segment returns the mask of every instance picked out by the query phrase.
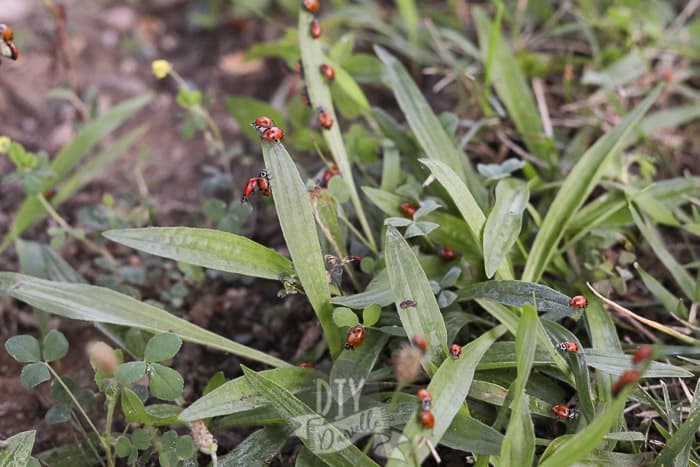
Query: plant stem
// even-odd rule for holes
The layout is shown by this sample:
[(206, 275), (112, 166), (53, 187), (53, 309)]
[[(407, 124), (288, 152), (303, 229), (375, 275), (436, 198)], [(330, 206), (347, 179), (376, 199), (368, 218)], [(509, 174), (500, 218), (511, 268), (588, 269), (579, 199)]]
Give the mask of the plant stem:
[(69, 396), (79, 412), (84, 418), (89, 426), (97, 436), (101, 443), (106, 455), (109, 467), (115, 467), (115, 463), (111, 453), (111, 446), (107, 440), (102, 436), (77, 400), (72, 392), (63, 381), (61, 378), (48, 363), (44, 362), (48, 369), (63, 388)]
[[(64, 230), (71, 231), (75, 230), (62, 218), (48, 201), (42, 193), (37, 194), (37, 198), (48, 213)], [(73, 236), (85, 244), (89, 248), (95, 252), (102, 255), (114, 265), (118, 263), (107, 249), (93, 242), (82, 234), (80, 235), (73, 234)]]

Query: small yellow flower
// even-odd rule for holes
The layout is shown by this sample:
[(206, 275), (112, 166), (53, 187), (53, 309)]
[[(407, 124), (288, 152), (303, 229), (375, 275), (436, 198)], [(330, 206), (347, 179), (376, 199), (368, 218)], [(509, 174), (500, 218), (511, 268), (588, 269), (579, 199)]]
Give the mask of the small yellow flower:
[(7, 152), (11, 144), (11, 140), (8, 136), (2, 135), (0, 135), (0, 154), (3, 154)]
[(152, 61), (152, 69), (153, 73), (157, 79), (162, 79), (166, 77), (171, 71), (172, 67), (169, 61), (160, 59)]

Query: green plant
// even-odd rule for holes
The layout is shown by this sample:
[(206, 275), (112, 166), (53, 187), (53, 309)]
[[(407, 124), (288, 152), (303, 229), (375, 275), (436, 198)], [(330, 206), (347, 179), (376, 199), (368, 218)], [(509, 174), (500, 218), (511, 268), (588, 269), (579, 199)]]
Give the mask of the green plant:
[[(482, 9), (472, 11), (479, 47), (455, 32), (460, 23), (436, 6), (400, 1), (397, 25), (380, 22), (374, 5), (350, 6), (339, 0), (336, 19), (356, 27), (329, 46), (307, 34), (315, 16), (301, 9), (296, 32), (290, 32), (275, 45), (257, 45), (250, 55), (278, 55), (291, 64), (299, 54), (312, 111), (321, 107), (333, 118), (332, 127), (311, 131), (294, 135), (301, 112), (270, 114), (278, 125), (290, 120), (291, 143), (261, 140), (262, 161), (273, 176), (271, 196), (289, 258), (240, 234), (193, 227), (149, 227), (106, 230), (104, 237), (137, 250), (187, 264), (280, 283), (285, 293), (302, 293), (313, 309), (322, 330), (326, 372), (289, 362), (203, 329), (152, 305), (104, 287), (0, 271), (0, 293), (59, 316), (104, 323), (128, 352), (140, 340), (143, 348), (130, 363), (119, 363), (112, 387), (105, 384), (111, 374), (98, 374), (98, 387), (118, 396), (127, 422), (145, 424), (145, 428), (116, 438), (109, 427), (98, 434), (105, 457), (126, 457), (130, 463), (157, 452), (161, 465), (172, 465), (194, 456), (194, 445), (221, 465), (266, 463), (280, 453), (289, 437), (296, 436), (304, 446), (295, 460), (300, 465), (322, 461), (332, 465), (419, 465), (431, 456), (469, 453), (478, 465), (697, 464), (700, 386), (687, 383), (697, 376), (698, 327), (684, 302), (698, 302), (698, 264), (690, 235), (697, 235), (699, 177), (671, 176), (653, 185), (652, 175), (664, 166), (651, 137), (664, 113), (649, 111), (675, 89), (650, 75), (638, 83), (628, 64), (644, 60), (642, 55), (603, 56), (597, 38), (630, 32), (630, 24), (603, 24), (597, 6), (582, 1), (567, 25), (555, 29), (542, 12), (528, 9), (528, 21), (538, 28), (534, 45), (561, 35), (592, 43), (590, 63), (608, 78), (586, 82), (600, 87), (596, 111), (581, 114), (594, 122), (569, 131), (563, 123), (553, 133), (546, 103), (528, 84), (540, 73), (555, 74), (563, 64), (538, 62), (507, 42), (501, 28), (509, 24), (515, 37), (526, 18), (520, 7), (510, 16), (499, 2), (493, 23)], [(147, 404), (146, 386), (135, 384), (147, 374), (149, 395), (178, 403), (186, 380), (161, 362), (175, 356), (182, 340), (203, 345), (272, 367), (256, 371), (242, 364), (241, 375), (228, 381), (216, 376), (199, 397), (184, 408), (171, 404)], [(415, 77), (390, 48), (418, 64), (433, 63), (446, 83), (453, 83), (454, 111), (438, 114)], [(19, 335), (8, 341), (10, 353), (33, 368), (22, 379), (33, 383), (49, 377), (47, 359), (34, 339)], [(295, 150), (313, 146), (324, 162), (332, 160), (339, 170), (325, 188), (307, 173)], [(393, 94), (406, 126), (385, 110), (373, 109), (358, 82), (380, 84), (381, 78)], [(241, 426), (263, 426), (225, 455), (217, 456), (216, 431)], [(268, 108), (253, 100), (236, 97), (228, 100), (231, 112), (241, 123)], [(499, 141), (512, 158), (501, 164), (475, 166), (468, 152), (479, 150), (498, 158), (488, 145)], [(648, 302), (634, 312), (622, 302), (642, 300), (625, 294), (632, 283), (649, 288)], [(207, 443), (154, 428), (186, 424), (203, 433)], [(693, 260), (683, 263), (665, 243), (663, 233), (685, 245)], [(651, 422), (624, 418), (638, 403), (656, 412)], [(354, 52), (355, 40), (364, 30), (373, 49), (376, 56)], [(349, 328), (364, 327), (364, 342), (344, 348)], [(644, 358), (629, 355), (644, 338), (655, 344)], [(136, 328), (157, 335), (144, 342), (116, 326)], [(322, 63), (334, 66), (337, 81), (327, 82), (318, 69)], [(633, 10), (627, 13), (645, 24), (673, 29)], [(664, 266), (649, 274), (636, 260), (657, 260)], [(20, 170), (33, 164), (16, 148), (13, 156)], [(698, 116), (683, 106), (675, 115), (681, 123)], [(418, 388), (428, 389), (432, 400), (426, 405), (414, 396)], [(633, 98), (615, 94), (608, 83), (628, 87)], [(201, 112), (199, 99), (188, 93), (188, 111)], [(464, 136), (460, 112), (475, 116)], [(570, 296), (585, 294), (587, 306), (579, 307)], [(430, 411), (435, 423), (426, 425), (418, 414)], [(590, 106), (589, 89), (574, 90)], [(646, 39), (670, 47), (659, 34)], [(170, 65), (158, 70), (156, 75), (173, 73)], [(628, 16), (614, 9), (618, 22)], [(432, 21), (418, 22), (419, 11)], [(563, 106), (568, 92), (557, 94)], [(609, 123), (597, 117), (613, 113)], [(341, 27), (329, 20), (331, 33)]]

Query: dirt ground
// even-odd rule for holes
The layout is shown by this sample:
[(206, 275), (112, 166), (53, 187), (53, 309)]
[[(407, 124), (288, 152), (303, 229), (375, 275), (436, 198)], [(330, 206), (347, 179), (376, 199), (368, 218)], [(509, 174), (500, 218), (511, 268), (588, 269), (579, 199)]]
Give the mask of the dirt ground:
[[(213, 164), (236, 175), (239, 165), (251, 165), (256, 151), (241, 135), (237, 125), (226, 109), (224, 96), (240, 94), (269, 100), (283, 85), (284, 76), (266, 71), (268, 67), (280, 65), (263, 62), (243, 63), (242, 53), (254, 42), (279, 36), (281, 27), (250, 21), (228, 19), (211, 29), (197, 29), (188, 24), (186, 18), (190, 2), (177, 0), (156, 0), (137, 2), (113, 2), (66, 0), (66, 47), (70, 68), (61, 61), (54, 20), (40, 0), (0, 0), (0, 22), (12, 25), (21, 55), (17, 62), (3, 60), (0, 71), (0, 135), (6, 135), (33, 151), (44, 150), (52, 156), (73, 137), (75, 124), (81, 120), (80, 112), (67, 101), (45, 99), (49, 90), (70, 81), (79, 95), (94, 93), (98, 109), (106, 109), (122, 101), (148, 91), (156, 91), (156, 98), (125, 129), (147, 121), (151, 127), (146, 136), (111, 171), (96, 179), (59, 208), (60, 214), (73, 224), (79, 207), (97, 203), (109, 192), (117, 200), (139, 192), (134, 170), (141, 166), (154, 210), (152, 225), (195, 225), (195, 215), (201, 215), (202, 196), (199, 186), (205, 175), (201, 168)], [(256, 281), (252, 286), (232, 280), (213, 280), (192, 288), (179, 311), (183, 317), (235, 340), (290, 361), (296, 356), (302, 337), (319, 332), (312, 310), (298, 297), (277, 298), (279, 284), (268, 281)], [(57, 446), (77, 436), (63, 425), (49, 426), (42, 420), (51, 403), (48, 384), (30, 391), (19, 385), (20, 366), (1, 350), (0, 355), (0, 440), (32, 427), (38, 429), (35, 453)], [(227, 162), (208, 155), (201, 135), (186, 143), (179, 135), (183, 115), (175, 101), (174, 86), (156, 80), (151, 73), (150, 61), (158, 57), (170, 60), (178, 72), (204, 92), (216, 97), (210, 110), (221, 127), (226, 145), (241, 145), (244, 156)], [(238, 358), (186, 343), (172, 365), (186, 377), (185, 397), (187, 404), (199, 396), (208, 379), (219, 369), (229, 378), (240, 374)], [(84, 345), (100, 336), (90, 323), (54, 319), (51, 324), (65, 333), (71, 345), (71, 353), (56, 367), (59, 372), (76, 380), (81, 387), (95, 388)], [(30, 310), (4, 299), (0, 303), (0, 342), (19, 333), (39, 334), (36, 322)], [(24, 195), (17, 184), (0, 184), (0, 232), (6, 232)], [(268, 213), (247, 222), (243, 233), (274, 248), (283, 244), (276, 222), (264, 222)], [(59, 252), (91, 281), (96, 273), (89, 267), (92, 254), (70, 239)], [(244, 429), (219, 435), (220, 452), (226, 452), (251, 430)], [(0, 255), (0, 270), (18, 271), (16, 255), (12, 249)], [(24, 234), (27, 239), (48, 241), (46, 220)], [(8, 158), (0, 158), (0, 176), (12, 169)], [(125, 261), (129, 251), (111, 245), (117, 257)], [(262, 311), (277, 305), (279, 312), (263, 318)], [(152, 156), (145, 165), (139, 162), (144, 148)], [(145, 298), (157, 298), (155, 291), (141, 290)]]

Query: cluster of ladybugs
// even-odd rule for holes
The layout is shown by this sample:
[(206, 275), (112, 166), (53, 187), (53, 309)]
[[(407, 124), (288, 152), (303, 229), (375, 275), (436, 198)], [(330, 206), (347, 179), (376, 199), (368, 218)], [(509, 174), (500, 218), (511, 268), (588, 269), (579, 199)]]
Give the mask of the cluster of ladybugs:
[[(321, 36), (322, 32), (320, 21), (315, 15), (318, 11), (321, 3), (317, 0), (304, 0), (302, 5), (305, 10), (314, 15), (310, 25), (310, 34), (313, 39), (317, 39)], [(331, 114), (321, 106), (317, 106), (318, 122), (323, 129), (330, 129), (333, 124), (333, 118)], [(320, 71), (331, 83), (335, 77), (335, 72), (332, 66), (323, 63), (320, 67)], [(307, 88), (303, 87), (300, 94), (301, 99), (305, 105), (310, 106), (311, 104), (309, 97)], [(294, 70), (303, 78), (304, 71), (300, 61), (298, 61)]]
[(16, 61), (19, 56), (19, 50), (13, 42), (14, 36), (13, 30), (8, 26), (4, 24), (0, 24), (0, 35), (2, 40), (0, 40), (0, 56), (6, 57)]
[[(317, 106), (317, 119), (320, 126), (325, 129), (330, 129), (333, 124), (333, 116), (322, 106)], [(320, 71), (331, 83), (335, 78), (335, 72), (332, 66), (324, 63), (325, 64), (320, 65)], [(308, 89), (305, 85), (300, 92), (300, 97), (305, 106), (311, 106), (311, 102), (308, 93)], [(299, 59), (295, 66), (295, 71), (302, 79), (304, 76), (304, 68)]]
[[(454, 249), (446, 246), (436, 246), (436, 252), (443, 260), (448, 261), (454, 260), (458, 256)], [(413, 219), (415, 212), (420, 208), (416, 204), (410, 203), (403, 203), (398, 207), (404, 215), (409, 218)]]
[(638, 367), (643, 363), (651, 358), (653, 351), (651, 347), (647, 346), (642, 346), (635, 350), (632, 356), (632, 363), (636, 368), (629, 369), (622, 373), (617, 382), (612, 387), (612, 392), (615, 396), (627, 385), (634, 384), (639, 380), (641, 375)]
[[(264, 196), (270, 196), (270, 174), (265, 170), (260, 170), (257, 177), (253, 177), (249, 178), (245, 185), (242, 198), (241, 203), (247, 202), (257, 189)], [(260, 135), (264, 140), (278, 142), (283, 138), (284, 134), (280, 127), (274, 126), (274, 122), (269, 117), (263, 116), (259, 116), (251, 125)]]

